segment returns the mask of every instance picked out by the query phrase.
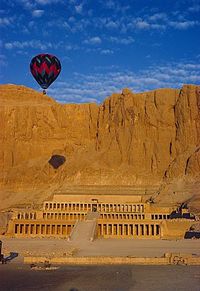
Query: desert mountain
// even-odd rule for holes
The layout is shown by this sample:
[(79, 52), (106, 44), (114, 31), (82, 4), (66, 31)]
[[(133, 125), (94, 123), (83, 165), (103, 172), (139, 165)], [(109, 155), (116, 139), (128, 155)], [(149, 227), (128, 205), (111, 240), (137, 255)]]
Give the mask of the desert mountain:
[(185, 85), (180, 89), (158, 89), (153, 91), (135, 94), (128, 89), (124, 89), (121, 94), (114, 94), (107, 98), (101, 105), (93, 104), (60, 104), (51, 98), (26, 87), (13, 85), (0, 85), (0, 112), (0, 187), (1, 209), (23, 203), (40, 202), (51, 195), (54, 191), (60, 189), (64, 190), (70, 186), (84, 185), (127, 186), (147, 189), (152, 188), (157, 189), (153, 196), (154, 201), (161, 203), (190, 201), (190, 206), (198, 211), (200, 198), (200, 86), (192, 85)]

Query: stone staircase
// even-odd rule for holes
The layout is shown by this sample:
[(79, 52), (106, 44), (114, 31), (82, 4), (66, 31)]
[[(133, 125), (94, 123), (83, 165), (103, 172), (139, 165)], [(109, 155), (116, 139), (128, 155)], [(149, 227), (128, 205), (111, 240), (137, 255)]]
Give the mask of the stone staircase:
[(84, 221), (77, 221), (69, 236), (68, 240), (72, 242), (76, 242), (76, 243), (80, 242), (93, 241), (95, 238), (97, 222), (98, 216), (99, 218), (99, 213), (95, 212), (89, 212), (86, 217)]

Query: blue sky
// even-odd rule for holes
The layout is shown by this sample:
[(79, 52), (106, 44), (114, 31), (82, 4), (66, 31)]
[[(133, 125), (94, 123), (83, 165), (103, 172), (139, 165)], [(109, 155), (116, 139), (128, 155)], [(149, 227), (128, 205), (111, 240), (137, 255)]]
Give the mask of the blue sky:
[(42, 53), (48, 53), (56, 55), (60, 59), (62, 66), (62, 71), (59, 77), (48, 90), (48, 94), (60, 102), (102, 102), (106, 97), (115, 92), (120, 92), (125, 86), (136, 92), (151, 90), (156, 88), (169, 87), (178, 88), (185, 84), (200, 84), (200, 0), (135, 0), (131, 1), (121, 0), (67, 0), (1, 0), (0, 17), (1, 40), (0, 45), (0, 63), (1, 67), (0, 78), (0, 84), (10, 83), (28, 86), (37, 90), (41, 90), (29, 72), (29, 64), (33, 56)]

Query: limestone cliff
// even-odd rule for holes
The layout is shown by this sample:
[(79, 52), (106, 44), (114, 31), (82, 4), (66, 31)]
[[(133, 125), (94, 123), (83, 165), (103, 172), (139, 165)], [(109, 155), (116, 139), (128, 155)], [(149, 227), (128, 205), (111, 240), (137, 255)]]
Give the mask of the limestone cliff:
[[(41, 201), (47, 197), (55, 190), (60, 188), (64, 189), (70, 185), (126, 185), (142, 187), (155, 187), (159, 190), (154, 194), (155, 202), (170, 199), (174, 202), (195, 197), (195, 201), (199, 201), (200, 161), (200, 86), (186, 85), (180, 90), (174, 89), (160, 89), (148, 92), (136, 94), (127, 89), (123, 90), (121, 94), (114, 94), (108, 98), (99, 106), (95, 104), (59, 104), (49, 97), (28, 88), (12, 85), (1, 85), (0, 90), (0, 122), (1, 126), (0, 137), (0, 166), (1, 208), (25, 202)], [(62, 165), (55, 168), (49, 162), (53, 155), (64, 157)], [(173, 198), (168, 194), (175, 192)], [(197, 202), (194, 207), (198, 207)]]

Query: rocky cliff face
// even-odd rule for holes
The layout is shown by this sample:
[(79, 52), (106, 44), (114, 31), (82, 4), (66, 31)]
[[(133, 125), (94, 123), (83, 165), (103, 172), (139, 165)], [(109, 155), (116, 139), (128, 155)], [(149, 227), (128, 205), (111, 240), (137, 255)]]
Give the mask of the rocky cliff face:
[[(125, 88), (121, 94), (114, 94), (108, 98), (99, 106), (95, 104), (72, 104), (62, 105), (57, 103), (52, 99), (26, 87), (11, 85), (1, 85), (0, 90), (1, 94), (0, 105), (0, 122), (1, 126), (0, 137), (0, 164), (1, 208), (24, 202), (41, 201), (55, 190), (60, 188), (64, 189), (69, 185), (126, 185), (142, 187), (158, 187), (158, 192), (155, 196), (155, 200), (160, 201), (169, 199), (169, 193), (174, 193), (173, 200), (189, 198), (194, 195), (198, 198), (200, 175), (200, 86), (186, 85), (180, 90), (170, 89), (163, 89), (137, 94)], [(60, 156), (65, 158), (59, 167), (54, 168), (50, 162), (52, 156)]]

